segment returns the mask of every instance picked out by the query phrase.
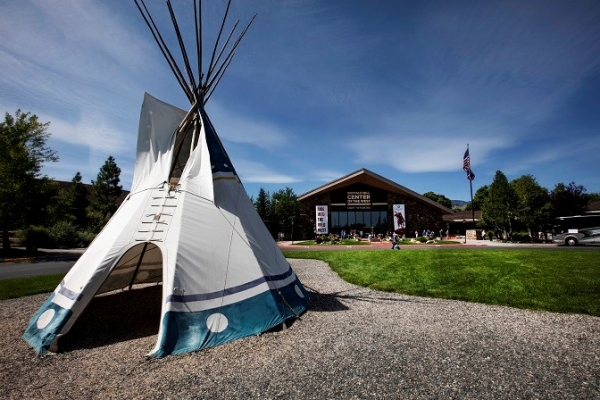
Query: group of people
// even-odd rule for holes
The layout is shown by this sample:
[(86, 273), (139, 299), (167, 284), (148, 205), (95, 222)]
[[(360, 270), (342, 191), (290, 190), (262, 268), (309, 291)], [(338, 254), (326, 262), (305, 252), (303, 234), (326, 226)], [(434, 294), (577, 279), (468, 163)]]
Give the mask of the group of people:
[[(433, 239), (436, 237), (436, 233), (432, 230), (427, 229), (423, 230), (421, 236), (426, 238)], [(443, 240), (444, 234), (444, 233), (443, 229), (440, 229), (438, 233), (438, 237)], [(415, 238), (419, 238), (419, 233), (416, 229), (415, 234)]]
[(346, 231), (342, 229), (340, 232), (340, 235), (341, 239), (354, 238), (357, 234), (360, 238), (364, 237), (364, 231), (360, 230), (361, 231), (350, 230), (347, 233)]

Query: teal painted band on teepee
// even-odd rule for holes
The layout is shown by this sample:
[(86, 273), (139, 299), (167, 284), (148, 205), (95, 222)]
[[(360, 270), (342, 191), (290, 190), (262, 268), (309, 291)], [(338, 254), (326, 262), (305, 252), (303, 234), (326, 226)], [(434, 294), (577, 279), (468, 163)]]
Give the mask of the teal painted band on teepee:
[(46, 301), (30, 320), (28, 327), (21, 337), (40, 355), (46, 354), (50, 346), (72, 313), (72, 311), (63, 308), (52, 302), (55, 295), (53, 292)]
[[(165, 329), (160, 340), (161, 346), (152, 356), (160, 358), (170, 354), (179, 354), (216, 346), (234, 340), (261, 333), (297, 316), (305, 310), (308, 304), (308, 294), (298, 280), (280, 290), (281, 295), (275, 290), (271, 290), (240, 302), (200, 312), (167, 312), (163, 319), (163, 325)], [(285, 298), (284, 302), (281, 296)]]

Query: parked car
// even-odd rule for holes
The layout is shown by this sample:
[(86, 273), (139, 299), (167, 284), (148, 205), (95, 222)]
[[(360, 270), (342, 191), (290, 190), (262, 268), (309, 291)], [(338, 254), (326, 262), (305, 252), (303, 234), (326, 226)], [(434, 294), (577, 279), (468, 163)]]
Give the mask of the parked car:
[(595, 227), (593, 228), (589, 228), (581, 229), (577, 230), (575, 229), (570, 232), (558, 234), (553, 235), (553, 242), (558, 244), (562, 244), (572, 246), (587, 244), (594, 244), (592, 243), (600, 244), (600, 227)]

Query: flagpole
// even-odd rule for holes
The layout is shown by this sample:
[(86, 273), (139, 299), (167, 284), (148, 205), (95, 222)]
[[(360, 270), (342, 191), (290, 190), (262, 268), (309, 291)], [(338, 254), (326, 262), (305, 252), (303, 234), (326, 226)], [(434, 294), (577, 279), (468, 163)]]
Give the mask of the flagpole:
[[(463, 159), (463, 169), (466, 173), (469, 181), (470, 191), (471, 204), (472, 214), (472, 219), (473, 229), (475, 229), (475, 217), (473, 200), (473, 196), (472, 181), (475, 177), (472, 171), (471, 167), (470, 156), (469, 145), (467, 142), (467, 149), (464, 154)], [(466, 228), (465, 230), (465, 241), (466, 239)]]
[(472, 217), (473, 229), (475, 229), (475, 221), (474, 212), (473, 195), (472, 184), (472, 180), (469, 180), (470, 186), (471, 207), (472, 209)]
[[(473, 179), (469, 179), (470, 189), (471, 208), (472, 210), (472, 219), (473, 229), (475, 229), (475, 222), (474, 211), (473, 194), (472, 183)], [(467, 151), (469, 151), (469, 156), (470, 158), (469, 144), (467, 144)], [(472, 173), (471, 170), (468, 171), (470, 175)], [(470, 169), (470, 165), (469, 163), (469, 169)]]

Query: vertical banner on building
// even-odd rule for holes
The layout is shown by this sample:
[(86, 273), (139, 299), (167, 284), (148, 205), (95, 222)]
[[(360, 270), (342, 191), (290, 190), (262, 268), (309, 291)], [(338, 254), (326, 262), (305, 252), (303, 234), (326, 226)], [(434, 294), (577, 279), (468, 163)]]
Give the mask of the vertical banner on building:
[(316, 233), (320, 235), (328, 234), (328, 206), (324, 205), (316, 205)]
[(395, 232), (400, 233), (404, 233), (406, 226), (405, 217), (406, 219), (405, 208), (405, 204), (394, 204), (393, 207), (394, 229)]

